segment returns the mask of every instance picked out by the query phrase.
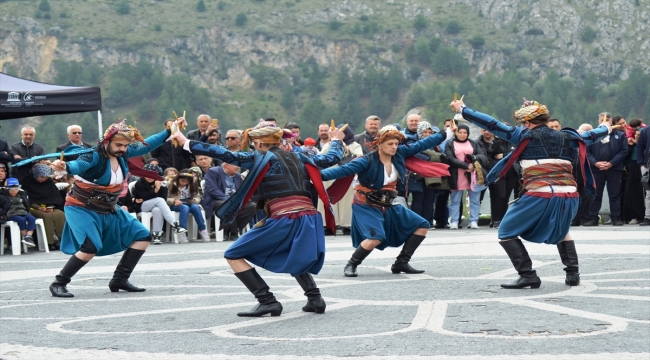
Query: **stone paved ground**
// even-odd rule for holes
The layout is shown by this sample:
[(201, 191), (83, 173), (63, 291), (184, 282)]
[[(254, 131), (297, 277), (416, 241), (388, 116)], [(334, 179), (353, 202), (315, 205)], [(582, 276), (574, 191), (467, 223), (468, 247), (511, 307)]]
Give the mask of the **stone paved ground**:
[(254, 298), (232, 274), (222, 256), (229, 243), (166, 244), (150, 247), (132, 277), (134, 284), (148, 288), (144, 293), (110, 293), (107, 284), (120, 255), (95, 259), (75, 277), (69, 288), (76, 296), (72, 299), (51, 298), (47, 286), (69, 257), (59, 252), (0, 256), (0, 359), (139, 359), (265, 359), (477, 359), (535, 360), (546, 359), (650, 359), (650, 229), (636, 226), (573, 229), (581, 264), (582, 285), (571, 288), (564, 284), (562, 266), (555, 246), (526, 244), (542, 281), (541, 289), (503, 290), (498, 285), (516, 277), (508, 258), (496, 241), (496, 230), (432, 230), (412, 261), (413, 266), (427, 270), (423, 275), (392, 275), (389, 268), (399, 249), (373, 252), (359, 268), (359, 278), (343, 278), (342, 269), (353, 250), (348, 236), (328, 237), (326, 265), (316, 278), (329, 307), (324, 315), (302, 313), (305, 299), (299, 286), (289, 275), (260, 272), (285, 308), (281, 317), (253, 319), (236, 317), (234, 313), (252, 307)]

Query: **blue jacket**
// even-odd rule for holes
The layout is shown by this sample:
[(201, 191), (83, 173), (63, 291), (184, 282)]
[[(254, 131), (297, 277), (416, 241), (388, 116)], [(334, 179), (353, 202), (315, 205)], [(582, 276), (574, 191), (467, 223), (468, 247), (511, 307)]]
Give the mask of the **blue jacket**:
[[(221, 166), (217, 166), (209, 169), (204, 178), (205, 182), (204, 189), (204, 194), (201, 203), (207, 216), (211, 216), (213, 208), (216, 201), (224, 201), (228, 199), (225, 193), (227, 185), (227, 175)], [(232, 178), (236, 189), (240, 189), (242, 182), (242, 177), (238, 174)]]
[(648, 161), (650, 158), (650, 127), (645, 127), (640, 133), (638, 140), (636, 149), (637, 155), (637, 163), (640, 167), (642, 165), (648, 167)]
[(599, 161), (609, 161), (613, 166), (608, 170), (615, 170), (622, 171), (624, 167), (624, 162), (628, 153), (628, 146), (627, 139), (624, 132), (617, 130), (613, 130), (610, 134), (610, 140), (608, 143), (596, 142), (587, 148), (587, 156), (593, 171), (599, 172), (600, 170), (593, 165)]
[[(355, 174), (358, 174), (358, 180), (361, 185), (368, 188), (379, 190), (383, 187), (384, 177), (384, 168), (382, 163), (379, 159), (379, 155), (377, 150), (360, 157), (343, 166), (328, 169), (321, 171), (323, 181), (331, 180), (340, 178)], [(405, 159), (409, 157), (436, 146), (446, 139), (446, 133), (438, 133), (408, 145), (399, 145), (396, 153), (391, 160), (399, 175), (399, 182), (403, 184), (405, 177)]]
[[(90, 182), (103, 186), (109, 185), (111, 177), (110, 159), (97, 151), (91, 151), (82, 154), (77, 160), (66, 162), (68, 174), (77, 175)], [(148, 153), (162, 145), (171, 134), (170, 130), (166, 130), (145, 139), (149, 146), (146, 146), (139, 142), (133, 143), (129, 145), (124, 155), (117, 158), (125, 178), (129, 170), (127, 163), (128, 158), (140, 156)]]

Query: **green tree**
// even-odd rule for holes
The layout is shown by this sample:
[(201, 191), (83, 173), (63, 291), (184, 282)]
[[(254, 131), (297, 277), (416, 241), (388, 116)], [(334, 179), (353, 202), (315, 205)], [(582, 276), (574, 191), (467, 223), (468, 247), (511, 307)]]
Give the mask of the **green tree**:
[(220, 1), (217, 5), (217, 9), (220, 11), (223, 11), (225, 9), (226, 3), (224, 1)]
[(446, 27), (446, 32), (449, 34), (456, 34), (460, 33), (463, 29), (462, 25), (460, 25), (457, 21), (453, 20), (448, 23)]
[(420, 86), (416, 86), (411, 92), (408, 97), (407, 103), (408, 103), (409, 108), (415, 108), (413, 107), (423, 106), (426, 102), (426, 96), (424, 88)]
[(49, 0), (41, 0), (41, 1), (38, 8), (41, 11), (45, 12), (49, 12), (51, 9), (51, 7), (48, 1)]
[(484, 46), (485, 42), (485, 38), (483, 36), (479, 35), (475, 35), (470, 39), (469, 40), (470, 45), (475, 49), (478, 49)]
[(134, 89), (130, 82), (126, 79), (117, 77), (112, 77), (110, 85), (108, 92), (108, 101), (110, 105), (119, 106), (127, 105), (132, 102), (135, 95)]
[(387, 97), (378, 86), (374, 86), (370, 92), (369, 107), (371, 113), (375, 114), (381, 118), (386, 118), (390, 115), (391, 107)]
[(131, 9), (131, 8), (128, 1), (126, 0), (122, 0), (118, 3), (117, 8), (117, 13), (121, 15), (125, 15), (130, 13)]
[(598, 84), (597, 79), (595, 74), (590, 73), (585, 76), (584, 82), (582, 88), (582, 94), (585, 99), (591, 102), (595, 101), (597, 97), (598, 91)]
[(418, 31), (424, 30), (428, 25), (428, 21), (427, 20), (423, 14), (418, 14), (415, 18), (413, 22), (413, 24), (414, 28)]
[(246, 24), (247, 20), (247, 16), (243, 13), (239, 13), (236, 17), (235, 22), (236, 25), (242, 27)]
[(347, 67), (342, 65), (337, 74), (336, 84), (338, 89), (339, 90), (343, 89), (344, 86), (351, 82), (351, 79), (349, 75), (349, 71)]
[(433, 67), (436, 73), (440, 75), (453, 76), (461, 76), (468, 68), (467, 60), (460, 54), (456, 48), (445, 47), (441, 47), (435, 55), (434, 58), (434, 63)]
[(433, 54), (432, 53), (429, 46), (429, 41), (424, 37), (419, 37), (415, 43), (415, 52), (418, 60), (422, 65), (429, 66), (431, 63)]
[(282, 90), (282, 94), (281, 105), (285, 110), (290, 111), (293, 109), (295, 96), (294, 95), (294, 90), (292, 86), (288, 84), (284, 86)]
[(429, 42), (429, 46), (432, 53), (438, 52), (437, 51), (438, 49), (441, 44), (441, 40), (440, 39), (436, 37), (432, 37)]
[(138, 120), (150, 120), (155, 113), (155, 110), (149, 99), (143, 98), (140, 103), (139, 103), (137, 108), (136, 113)]
[(204, 0), (199, 0), (196, 6), (196, 10), (199, 12), (205, 12), (206, 10), (206, 6)]
[(596, 38), (598, 34), (598, 32), (589, 26), (587, 24), (583, 30), (581, 34), (581, 40), (586, 43), (590, 43), (594, 41)]
[(399, 97), (399, 93), (403, 85), (403, 80), (402, 73), (397, 66), (392, 66), (389, 71), (387, 76), (385, 92), (388, 98), (392, 102), (397, 101)]
[(340, 122), (346, 122), (350, 123), (354, 121), (363, 117), (364, 111), (360, 103), (360, 97), (356, 87), (352, 84), (347, 84), (342, 90), (339, 95), (338, 110)]
[(342, 27), (344, 24), (344, 23), (334, 20), (333, 20), (328, 23), (328, 25), (329, 29), (335, 31)]

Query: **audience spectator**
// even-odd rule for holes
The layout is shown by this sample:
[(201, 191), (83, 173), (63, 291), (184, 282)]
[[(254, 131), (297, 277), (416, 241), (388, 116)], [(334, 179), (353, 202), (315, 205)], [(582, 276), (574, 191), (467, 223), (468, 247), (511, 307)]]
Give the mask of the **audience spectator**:
[[(440, 229), (449, 228), (448, 219), (449, 218), (448, 203), (450, 194), (449, 185), (449, 179), (446, 177), (446, 183), (447, 185), (436, 190), (436, 197), (434, 209), (434, 214), (435, 228)], [(453, 137), (453, 136), (442, 142), (439, 146), (441, 155), (444, 156), (443, 162), (448, 164), (445, 153), (445, 146)], [(445, 119), (443, 123), (444, 131), (447, 132), (451, 131), (452, 119)], [(460, 205), (462, 208), (462, 203)]]
[(218, 124), (212, 121), (208, 125), (207, 129), (202, 133), (198, 140), (202, 142), (206, 142), (215, 145), (222, 145), (221, 133), (218, 129)]
[[(638, 137), (636, 150), (637, 158), (636, 160), (637, 164), (640, 168), (642, 175), (650, 169), (650, 126), (642, 129)], [(645, 226), (650, 226), (650, 190), (645, 189), (645, 196), (644, 201), (645, 209), (644, 220), (638, 225)]]
[(554, 130), (559, 131), (562, 129), (560, 122), (558, 119), (553, 118), (548, 121), (548, 127)]
[(381, 120), (377, 115), (372, 115), (366, 118), (364, 128), (365, 126), (365, 131), (355, 136), (355, 141), (362, 146), (362, 150), (364, 155), (372, 151), (367, 144), (368, 144), (374, 141), (381, 126)]
[[(189, 214), (191, 213), (198, 225), (200, 235), (203, 241), (210, 241), (209, 235), (206, 229), (206, 224), (199, 205), (201, 198), (198, 184), (195, 180), (194, 174), (190, 173), (188, 169), (183, 169), (172, 180), (168, 185), (168, 193), (167, 202), (171, 210), (180, 213), (179, 220), (180, 225), (183, 229), (187, 229), (187, 223)], [(178, 233), (178, 242), (185, 243), (189, 242), (186, 237), (185, 233)]]
[(318, 130), (318, 134), (319, 140), (317, 144), (316, 143), (316, 148), (320, 151), (321, 151), (324, 145), (329, 144), (330, 140), (329, 136), (330, 126), (330, 125), (324, 123), (319, 125)]
[(32, 235), (35, 228), (35, 217), (29, 213), (30, 203), (27, 194), (21, 190), (19, 182), (16, 178), (7, 178), (5, 188), (0, 193), (0, 222), (3, 224), (9, 221), (13, 221), (17, 223), (20, 229), (22, 237), (22, 243), (30, 247), (36, 247)]
[[(508, 209), (508, 204), (510, 196), (517, 186), (519, 177), (518, 171), (518, 167), (512, 166), (503, 177), (493, 184), (489, 186), (490, 198), (491, 220), (490, 228), (499, 228), (500, 223)], [(496, 164), (512, 150), (512, 146), (504, 140), (494, 136), (491, 132), (481, 128), (481, 136), (476, 140), (482, 145), (486, 152), (488, 163), (485, 169), (487, 171), (491, 170)], [(559, 131), (561, 128), (558, 120), (554, 118), (555, 122), (553, 129)], [(484, 194), (482, 191), (481, 200)]]
[[(238, 190), (242, 183), (242, 179), (239, 173), (240, 167), (226, 163), (222, 163), (221, 166), (211, 168), (207, 173), (205, 177), (205, 189), (201, 204), (205, 210), (206, 218), (211, 222), (214, 211), (220, 207), (226, 200)], [(238, 239), (240, 233), (255, 215), (256, 203), (250, 200), (237, 215), (234, 223), (229, 225), (222, 224), (224, 235), (224, 240), (229, 240), (233, 241)]]
[(449, 206), (450, 220), (450, 228), (455, 230), (459, 228), (459, 220), (461, 215), (459, 211), (459, 207), (462, 200), (463, 191), (467, 190), (470, 201), (470, 224), (469, 228), (475, 229), (479, 228), (478, 224), (480, 208), (480, 192), (472, 188), (472, 173), (477, 171), (474, 166), (475, 158), (478, 154), (485, 156), (485, 150), (479, 143), (469, 139), (470, 132), (468, 126), (464, 124), (459, 124), (458, 129), (453, 139), (448, 142), (445, 148), (445, 153), (450, 167), (449, 171), (451, 176), (449, 183), (451, 191), (450, 195), (451, 199)]
[[(433, 224), (433, 215), (436, 191), (436, 187), (432, 186), (427, 186), (425, 178), (415, 173), (409, 173), (408, 178), (408, 182), (409, 186), (408, 190), (412, 195), (412, 201), (410, 206), (411, 210), (422, 217), (429, 222), (430, 228)], [(428, 121), (421, 121), (417, 127), (417, 132), (418, 140), (421, 140), (440, 131), (438, 128), (432, 126)], [(417, 157), (430, 162), (432, 156), (422, 153), (416, 155)], [(434, 151), (437, 149), (428, 149), (425, 151)]]
[(307, 138), (305, 139), (304, 144), (301, 148), (301, 152), (310, 158), (314, 157), (317, 153), (318, 155), (318, 150), (315, 148), (316, 142), (313, 138)]
[(177, 169), (173, 167), (168, 167), (170, 168), (165, 169), (163, 175), (164, 178), (166, 183), (169, 184), (172, 179), (178, 174), (178, 170)]
[[(182, 227), (176, 220), (167, 202), (168, 187), (164, 186), (162, 181), (155, 180), (151, 178), (144, 177), (139, 179), (134, 186), (132, 197), (136, 212), (151, 212), (153, 221), (151, 235), (153, 244), (162, 244), (161, 238), (162, 238), (164, 220), (167, 221), (178, 234), (187, 232), (186, 228)], [(162, 171), (159, 166), (151, 164), (146, 164), (143, 169), (160, 173)]]
[(131, 193), (129, 189), (129, 183), (128, 179), (124, 179), (123, 188), (118, 198), (118, 205), (122, 207), (126, 211), (130, 213), (136, 213), (137, 211), (133, 202), (132, 199)]
[(642, 173), (637, 161), (637, 144), (642, 123), (641, 119), (635, 118), (630, 121), (630, 126), (635, 132), (635, 136), (627, 139), (628, 143), (628, 156), (626, 166), (627, 180), (622, 195), (623, 199), (622, 204), (622, 218), (625, 223), (633, 224), (637, 224), (643, 221), (644, 217), (644, 190), (641, 181)]
[(233, 152), (240, 151), (241, 147), (242, 136), (242, 132), (239, 130), (232, 129), (227, 131), (225, 139), (226, 143), (226, 147), (229, 151)]
[(413, 143), (418, 141), (418, 137), (417, 130), (418, 125), (421, 121), (420, 115), (416, 114), (411, 114), (407, 116), (406, 123), (407, 127), (401, 131), (405, 136), (405, 144)]
[[(590, 220), (583, 226), (598, 226), (599, 220), (598, 216), (602, 202), (602, 198), (605, 186), (607, 187), (612, 225), (617, 226), (622, 226), (623, 222), (620, 217), (621, 216), (620, 193), (623, 168), (623, 163), (626, 158), (628, 150), (627, 140), (624, 132), (614, 129), (606, 138), (587, 147), (587, 155), (593, 174), (596, 186), (596, 196), (592, 199), (589, 211)], [(599, 116), (599, 124), (606, 121), (611, 122), (611, 114), (602, 112)]]
[(213, 162), (213, 158), (212, 158), (208, 156), (201, 155), (197, 155), (195, 158), (195, 163), (196, 161), (197, 166), (200, 170), (201, 174), (201, 179), (203, 179), (208, 170), (213, 167), (216, 166)]
[[(570, 226), (579, 226), (589, 222), (589, 209), (592, 198), (586, 191), (584, 177), (583, 179), (582, 171), (577, 164), (579, 160), (576, 153), (576, 158), (574, 162), (574, 169), (573, 173), (577, 184), (577, 190), (580, 196), (579, 207)], [(593, 126), (585, 123), (580, 125), (580, 126), (577, 130), (580, 134), (587, 131), (593, 130)]]
[[(59, 145), (56, 149), (56, 152), (60, 152), (73, 145), (79, 146), (83, 148), (90, 148), (93, 146), (90, 144), (82, 142), (82, 128), (78, 125), (71, 125), (67, 127), (67, 136), (69, 140), (67, 143)], [(63, 159), (66, 161), (76, 160), (80, 155), (68, 155)]]
[[(170, 167), (177, 168), (187, 168), (191, 166), (191, 154), (183, 149), (181, 146), (174, 147), (171, 140), (167, 140), (163, 145), (155, 149), (150, 153), (152, 157), (158, 159), (160, 167), (164, 170)], [(165, 128), (169, 129), (174, 120), (169, 119), (165, 123)]]
[(60, 246), (60, 241), (64, 227), (66, 218), (63, 210), (64, 202), (54, 181), (51, 177), (52, 170), (49, 165), (43, 164), (35, 164), (32, 169), (32, 176), (27, 176), (23, 179), (22, 188), (28, 196), (31, 204), (30, 213), (37, 218), (43, 219), (48, 246), (54, 250), (59, 250)]
[[(12, 161), (13, 163), (14, 155), (5, 140), (0, 138), (0, 165), (4, 166), (5, 172), (6, 172), (5, 176), (9, 176), (9, 165)], [(2, 185), (0, 182), (0, 186)]]
[(205, 134), (211, 124), (211, 117), (206, 114), (202, 114), (197, 117), (197, 121), (196, 123), (198, 128), (190, 131), (187, 134), (187, 138), (190, 140), (200, 140), (201, 136)]
[(296, 136), (291, 144), (294, 147), (300, 147), (304, 144), (303, 143), (300, 138), (300, 127), (297, 123), (293, 122), (290, 122), (284, 127), (289, 130), (294, 134), (296, 134)]
[(0, 187), (3, 187), (6, 179), (7, 179), (8, 175), (7, 172), (7, 168), (5, 164), (1, 163), (0, 164)]
[[(35, 135), (35, 129), (30, 126), (26, 126), (21, 129), (21, 142), (16, 143), (11, 146), (11, 152), (15, 155), (12, 163), (16, 163), (26, 159), (45, 154), (44, 148), (41, 145), (34, 143)], [(26, 166), (12, 169), (12, 176), (18, 179), (19, 183), (25, 176), (29, 175), (30, 168)]]

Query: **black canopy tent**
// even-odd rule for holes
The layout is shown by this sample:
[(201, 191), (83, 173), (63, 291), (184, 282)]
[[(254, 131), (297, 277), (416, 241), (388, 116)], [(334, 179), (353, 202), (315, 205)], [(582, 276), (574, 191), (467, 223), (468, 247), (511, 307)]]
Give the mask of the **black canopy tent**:
[(99, 87), (88, 87), (62, 86), (43, 83), (14, 77), (0, 72), (0, 120), (37, 116), (96, 111), (101, 110), (101, 93)]

